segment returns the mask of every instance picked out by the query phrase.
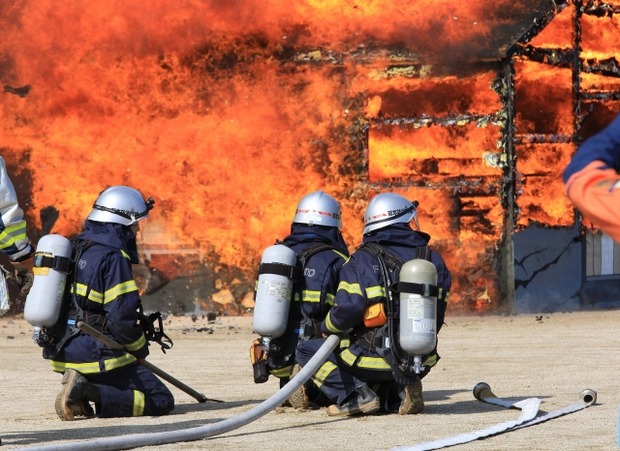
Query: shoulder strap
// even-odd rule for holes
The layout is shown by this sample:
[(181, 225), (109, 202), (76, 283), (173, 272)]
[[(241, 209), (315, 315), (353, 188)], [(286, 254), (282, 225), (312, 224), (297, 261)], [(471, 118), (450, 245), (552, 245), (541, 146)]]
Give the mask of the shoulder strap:
[(364, 243), (357, 249), (363, 250), (378, 258), (379, 259), (383, 260), (388, 267), (393, 270), (397, 270), (402, 266), (403, 262), (397, 257), (382, 246), (375, 243)]
[(297, 253), (297, 260), (301, 263), (302, 269), (304, 268), (307, 260), (312, 256), (324, 250), (331, 250), (335, 248), (329, 244), (325, 243), (315, 243), (310, 246)]

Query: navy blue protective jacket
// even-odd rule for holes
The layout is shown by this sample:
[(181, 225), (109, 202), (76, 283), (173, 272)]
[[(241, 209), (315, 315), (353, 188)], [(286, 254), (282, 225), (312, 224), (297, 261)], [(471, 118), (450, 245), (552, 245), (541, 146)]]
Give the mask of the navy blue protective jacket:
[(302, 224), (293, 224), (291, 228), (291, 234), (283, 240), (283, 244), (290, 248), (298, 254), (317, 243), (325, 243), (333, 248), (320, 251), (308, 257), (305, 263), (302, 285), (296, 287), (293, 300), (289, 314), (289, 326), (296, 328), (304, 318), (310, 318), (321, 322), (329, 310), (334, 304), (334, 299), (339, 281), (339, 272), (343, 265), (349, 257), (349, 253), (345, 243), (338, 229), (333, 227), (313, 226)]
[[(299, 341), (320, 336), (320, 326), (328, 311), (334, 304), (334, 299), (339, 281), (339, 271), (347, 260), (349, 255), (347, 247), (338, 228), (293, 223), (291, 227), (291, 233), (281, 242), (299, 254), (318, 243), (328, 244), (330, 248), (318, 251), (307, 257), (302, 278), (294, 284), (294, 295), (290, 306), (287, 327), (283, 336), (273, 339), (268, 363), (270, 372), (276, 377), (285, 378), (290, 376), (296, 348)], [(279, 352), (272, 352), (277, 348)]]
[(81, 332), (69, 340), (57, 355), (51, 360), (53, 371), (63, 372), (68, 368), (73, 368), (83, 374), (102, 373), (131, 364), (137, 360), (144, 358), (149, 354), (147, 341), (139, 322), (139, 310), (141, 303), (138, 288), (133, 276), (132, 263), (138, 263), (135, 235), (129, 227), (115, 224), (86, 221), (84, 231), (76, 238), (93, 242), (83, 253), (80, 259), (71, 289), (75, 293), (78, 305), (84, 312), (87, 318), (95, 318), (96, 325), (91, 324), (91, 320), (84, 320), (125, 347), (126, 351), (108, 348), (98, 340)]
[[(366, 251), (358, 249), (343, 267), (340, 273), (340, 282), (335, 300), (335, 305), (328, 313), (322, 325), (323, 333), (344, 335), (348, 331), (353, 331), (352, 348), (355, 347), (355, 337), (361, 337), (369, 330), (365, 327), (363, 318), (365, 309), (372, 304), (386, 301), (386, 293), (382, 275), (377, 258)], [(407, 224), (398, 223), (378, 230), (364, 236), (363, 243), (376, 243), (404, 262), (418, 257), (418, 247), (426, 246), (430, 239), (428, 234), (414, 230)], [(441, 328), (444, 320), (448, 296), (451, 285), (451, 276), (442, 257), (436, 251), (430, 250), (430, 260), (437, 268), (439, 294), (437, 300), (437, 333)], [(377, 353), (372, 349), (351, 349), (355, 354), (373, 355)], [(432, 362), (427, 363), (432, 366)]]

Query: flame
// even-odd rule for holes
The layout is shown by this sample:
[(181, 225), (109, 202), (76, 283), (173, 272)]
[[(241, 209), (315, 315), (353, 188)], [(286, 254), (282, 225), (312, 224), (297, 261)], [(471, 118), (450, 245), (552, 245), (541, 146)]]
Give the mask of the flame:
[[(516, 38), (535, 25), (535, 18), (554, 7), (550, 1), (515, 2), (510, 0), (465, 2), (430, 0), (404, 3), (396, 1), (305, 0), (260, 2), (200, 0), (159, 1), (117, 0), (92, 4), (21, 0), (0, 6), (0, 65), (5, 91), (0, 107), (3, 155), (19, 175), (27, 174), (28, 186), (21, 187), (31, 229), (43, 232), (42, 210), (53, 205), (60, 214), (51, 231), (68, 235), (78, 232), (98, 193), (108, 185), (127, 183), (157, 201), (144, 233), (145, 247), (175, 249), (215, 268), (237, 268), (221, 284), (250, 283), (263, 248), (286, 235), (299, 197), (320, 188), (343, 201), (344, 235), (352, 250), (360, 242), (362, 212), (373, 193), (393, 189), (421, 202), (421, 227), (433, 235), (433, 244), (443, 251), (455, 276), (452, 300), (467, 309), (482, 311), (501, 301), (493, 262), (497, 243), (502, 237), (503, 210), (498, 200), (502, 169), (501, 128), (495, 122), (459, 121), (460, 113), (483, 118), (502, 110), (502, 101), (493, 88), (496, 63)], [(541, 146), (526, 143), (517, 147), (519, 227), (537, 221), (554, 226), (571, 224), (571, 208), (563, 195), (559, 173), (575, 147), (568, 142)], [(518, 60), (516, 67), (518, 133), (573, 134), (570, 70)], [(587, 58), (609, 58), (618, 47), (617, 16), (604, 18), (584, 17), (583, 45)], [(530, 44), (542, 47), (572, 48), (572, 8), (565, 8)], [(161, 254), (150, 261), (170, 279), (192, 270), (187, 259), (164, 263)], [(409, 123), (423, 117), (458, 116), (454, 123), (417, 128)], [(585, 89), (619, 86), (608, 78), (584, 73)]]

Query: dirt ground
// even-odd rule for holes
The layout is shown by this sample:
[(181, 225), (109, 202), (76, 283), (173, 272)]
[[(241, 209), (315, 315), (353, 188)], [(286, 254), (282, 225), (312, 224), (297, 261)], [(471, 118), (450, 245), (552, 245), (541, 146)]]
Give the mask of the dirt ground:
[[(298, 411), (291, 408), (277, 408), (248, 424), (223, 434), (192, 441), (147, 447), (143, 449), (174, 450), (212, 449), (219, 450), (387, 450), (399, 446), (409, 446), (475, 431), (518, 418), (520, 411), (483, 404), (473, 397), (472, 388), (477, 382), (487, 382), (497, 396), (511, 400), (537, 397), (542, 400), (541, 413), (578, 403), (582, 389), (597, 390), (598, 402), (588, 408), (544, 423), (449, 448), (463, 450), (618, 450), (616, 434), (620, 398), (618, 370), (620, 366), (620, 310), (513, 316), (448, 317), (440, 336), (440, 361), (424, 381), (426, 410), (422, 415), (377, 415), (339, 419), (328, 417), (324, 410)], [(114, 419), (84, 419), (64, 423), (57, 418), (53, 407), (61, 376), (51, 371), (49, 363), (41, 358), (39, 348), (31, 341), (31, 327), (24, 319), (0, 318), (0, 436), (3, 450), (49, 446), (137, 434), (192, 429), (230, 419), (251, 410), (278, 391), (278, 383), (273, 377), (266, 384), (253, 384), (248, 349), (253, 337), (250, 317), (223, 317), (209, 323), (206, 318), (171, 317), (166, 320), (166, 331), (176, 345), (164, 355), (157, 347), (152, 347), (149, 361), (208, 398), (225, 401), (200, 403), (179, 389), (172, 387), (178, 405), (169, 416)]]

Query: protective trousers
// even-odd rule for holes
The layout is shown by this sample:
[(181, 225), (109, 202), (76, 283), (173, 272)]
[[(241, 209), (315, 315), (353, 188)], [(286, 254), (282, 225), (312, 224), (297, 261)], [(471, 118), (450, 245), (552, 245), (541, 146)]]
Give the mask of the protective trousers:
[(174, 409), (174, 399), (172, 394), (159, 378), (139, 364), (136, 363), (110, 372), (84, 375), (89, 381), (100, 386), (101, 403), (96, 405), (96, 414), (102, 418), (141, 416), (158, 416), (167, 414)]
[[(326, 396), (334, 403), (341, 404), (353, 393), (355, 389), (363, 385), (370, 385), (377, 382), (392, 381), (391, 371), (389, 369), (379, 370), (374, 370), (360, 367), (355, 364), (350, 365), (341, 358), (341, 350), (337, 350), (336, 352), (332, 353), (321, 367), (317, 371), (312, 381), (321, 391)], [(312, 357), (318, 350), (325, 341), (322, 339), (315, 339), (299, 343), (296, 352), (296, 360), (301, 366), (305, 366)]]

